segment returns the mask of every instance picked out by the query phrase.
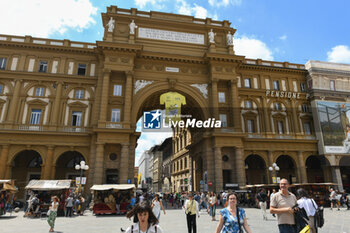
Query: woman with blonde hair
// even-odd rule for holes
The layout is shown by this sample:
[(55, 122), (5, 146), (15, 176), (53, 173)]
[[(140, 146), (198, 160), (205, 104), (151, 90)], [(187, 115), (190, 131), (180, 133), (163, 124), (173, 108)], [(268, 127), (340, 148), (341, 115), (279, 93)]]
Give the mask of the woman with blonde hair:
[(50, 227), (49, 233), (50, 232), (54, 232), (54, 228), (55, 222), (57, 216), (57, 212), (59, 204), (59, 198), (57, 196), (53, 196), (52, 199), (52, 203), (50, 207), (49, 208), (48, 215), (48, 219), (47, 221)]

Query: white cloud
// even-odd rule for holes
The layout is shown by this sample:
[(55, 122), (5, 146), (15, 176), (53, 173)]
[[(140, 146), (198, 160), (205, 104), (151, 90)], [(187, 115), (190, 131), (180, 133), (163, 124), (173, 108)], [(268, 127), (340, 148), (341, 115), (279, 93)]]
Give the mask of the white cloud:
[(350, 63), (350, 49), (348, 46), (344, 45), (339, 45), (332, 48), (331, 51), (327, 52), (328, 58), (326, 59), (330, 62), (346, 63)]
[(137, 148), (136, 149), (136, 154), (135, 163), (138, 164), (138, 161), (143, 152), (149, 149), (153, 146), (159, 144), (160, 144), (167, 138), (172, 136), (172, 132), (143, 132), (137, 142), (138, 144)]
[(164, 5), (159, 4), (163, 2), (167, 0), (134, 0), (136, 6), (141, 9), (145, 7), (148, 4), (153, 5), (151, 6), (157, 9), (160, 9), (164, 7)]
[(231, 4), (231, 5), (235, 6), (236, 5), (240, 5), (242, 4), (242, 0), (220, 0), (222, 1), (218, 0), (208, 0), (209, 5), (217, 7), (226, 7)]
[(178, 14), (191, 15), (192, 15), (197, 18), (202, 18), (204, 19), (208, 17), (216, 20), (219, 17), (215, 14), (211, 14), (207, 12), (209, 11), (205, 8), (196, 4), (192, 4), (194, 5), (192, 6), (184, 0), (176, 0), (177, 4), (176, 6)]
[(89, 0), (62, 0), (58, 1), (38, 0), (34, 0), (30, 1), (26, 0), (13, 0), (8, 2), (0, 8), (0, 33), (4, 34), (29, 35), (40, 37), (47, 37), (51, 34), (56, 32), (63, 33), (70, 28), (74, 28), (74, 30), (81, 30), (87, 28), (92, 24), (96, 23), (92, 16), (96, 14), (97, 10)]
[(286, 40), (287, 39), (287, 35), (283, 35), (278, 38), (281, 40)]
[(266, 60), (273, 60), (272, 52), (267, 46), (265, 43), (259, 40), (253, 38), (249, 38), (245, 36), (242, 36), (244, 37), (234, 39), (234, 49), (236, 54), (239, 55), (243, 55), (247, 57), (248, 58), (254, 58), (254, 59), (258, 58)]

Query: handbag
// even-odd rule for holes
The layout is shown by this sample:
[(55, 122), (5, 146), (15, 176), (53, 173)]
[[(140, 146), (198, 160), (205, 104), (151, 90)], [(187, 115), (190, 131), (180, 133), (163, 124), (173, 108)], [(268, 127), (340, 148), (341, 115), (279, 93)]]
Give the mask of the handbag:
[(309, 233), (310, 232), (310, 228), (309, 225), (307, 225), (300, 231), (298, 232), (301, 233)]
[(47, 216), (49, 216), (51, 214), (52, 210), (50, 208), (47, 212)]
[(236, 213), (239, 229), (239, 233), (243, 233), (243, 230), (242, 229), (240, 220), (239, 215), (239, 209), (240, 208), (236, 207)]
[(324, 223), (324, 219), (323, 208), (322, 206), (318, 208), (316, 208), (316, 207), (313, 200), (311, 200), (313, 206), (316, 210), (315, 217), (314, 215), (315, 219), (315, 226), (321, 228), (323, 227)]

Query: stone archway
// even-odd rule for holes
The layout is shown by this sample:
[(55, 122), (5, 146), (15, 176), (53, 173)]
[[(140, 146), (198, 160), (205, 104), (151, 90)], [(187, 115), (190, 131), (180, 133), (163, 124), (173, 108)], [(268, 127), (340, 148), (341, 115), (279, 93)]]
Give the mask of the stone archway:
[(343, 189), (348, 193), (350, 192), (350, 156), (345, 156), (341, 158), (339, 162), (340, 171), (343, 185)]
[(306, 164), (305, 162), (307, 174), (307, 179), (309, 183), (322, 183), (327, 181), (326, 174), (325, 175), (327, 168), (329, 171), (330, 167), (329, 162), (323, 157), (314, 155), (310, 155), (306, 160)]
[(247, 184), (267, 184), (268, 182), (266, 175), (266, 164), (263, 158), (260, 156), (256, 154), (251, 154), (245, 159), (245, 163), (246, 179)]
[(16, 154), (12, 162), (11, 179), (16, 180), (16, 186), (18, 187), (19, 191), (18, 195), (17, 195), (20, 199), (24, 198), (24, 189), (30, 180), (37, 179), (41, 179), (42, 170), (42, 166), (43, 160), (41, 156), (37, 151), (33, 150), (24, 150)]
[[(86, 160), (80, 152), (76, 151), (67, 151), (65, 152), (59, 156), (56, 162), (56, 166), (54, 178), (57, 179), (75, 179), (75, 178), (80, 176), (80, 169), (79, 171), (75, 170), (75, 165), (80, 164), (81, 161), (86, 161)], [(87, 172), (85, 172), (85, 175), (87, 175)]]
[(280, 169), (276, 175), (282, 179), (282, 178), (286, 178), (291, 183), (296, 183), (298, 182), (297, 169), (296, 163), (292, 157), (288, 155), (281, 155), (277, 158), (276, 162)]

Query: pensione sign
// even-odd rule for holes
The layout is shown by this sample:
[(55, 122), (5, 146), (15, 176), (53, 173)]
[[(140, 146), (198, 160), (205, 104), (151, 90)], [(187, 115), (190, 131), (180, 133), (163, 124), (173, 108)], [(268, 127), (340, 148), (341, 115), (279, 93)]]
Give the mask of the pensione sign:
[(269, 97), (274, 97), (290, 99), (300, 99), (300, 93), (292, 92), (282, 91), (270, 90), (266, 90), (266, 96)]

